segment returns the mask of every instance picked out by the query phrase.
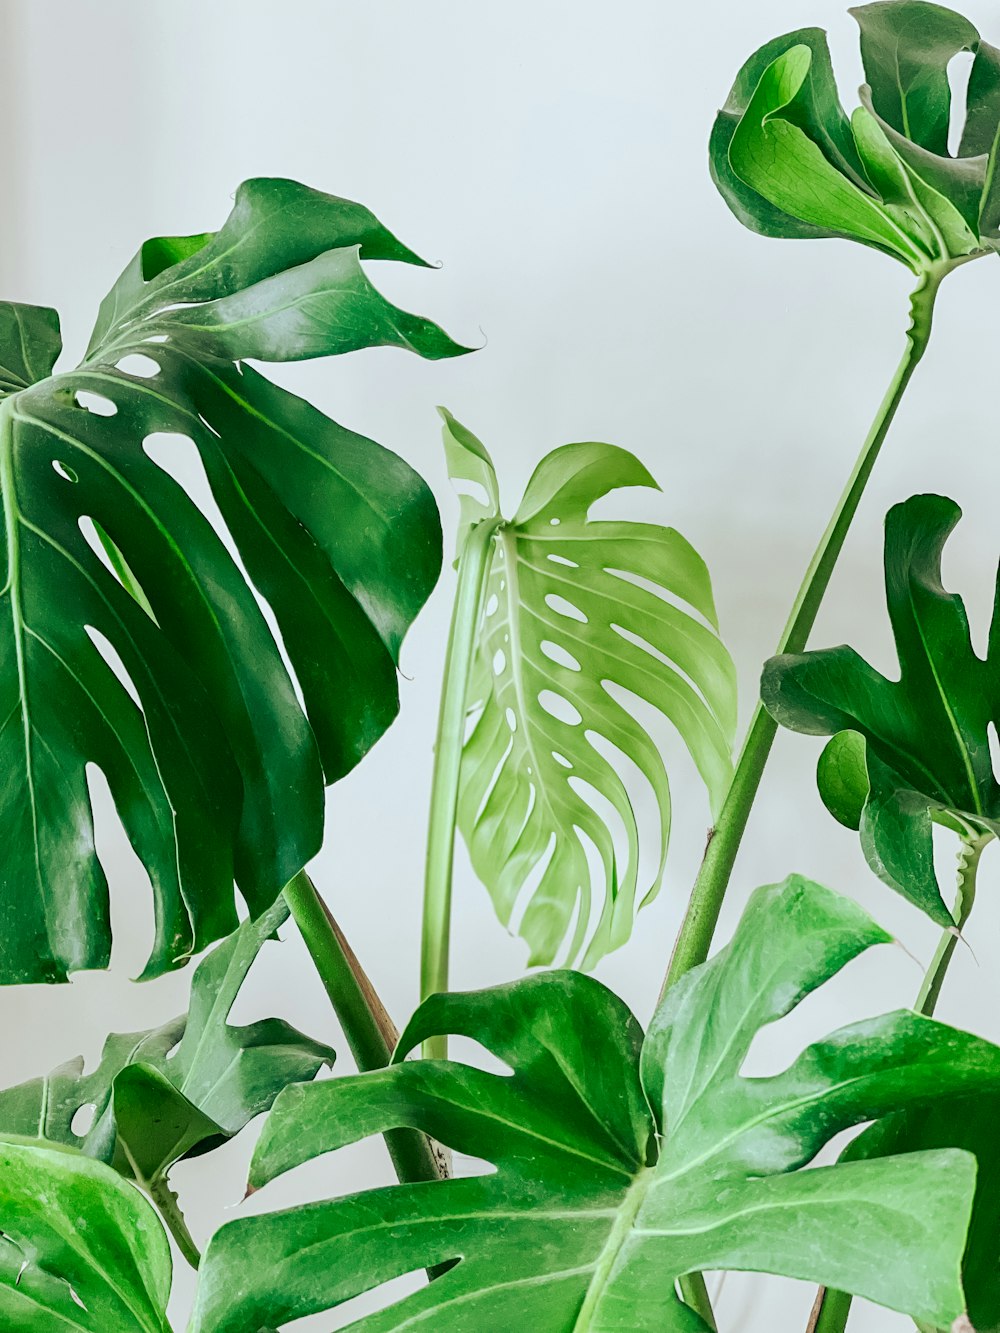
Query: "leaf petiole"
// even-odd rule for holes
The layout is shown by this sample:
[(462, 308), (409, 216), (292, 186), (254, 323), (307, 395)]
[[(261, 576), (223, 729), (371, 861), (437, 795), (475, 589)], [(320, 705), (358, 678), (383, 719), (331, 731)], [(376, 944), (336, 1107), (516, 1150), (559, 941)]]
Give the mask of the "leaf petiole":
[[(471, 527), (459, 557), (458, 580), (446, 654), (433, 771), (425, 869), (420, 988), (421, 1000), (448, 989), (454, 844), (468, 689), (485, 586), (489, 574), (495, 534), (503, 521), (499, 517), (482, 520)], [(426, 1040), (423, 1053), (426, 1058), (447, 1058), (447, 1037), (437, 1036)]]
[[(870, 428), (851, 475), (803, 579), (776, 654), (803, 651), (853, 519), (881, 449), (913, 373), (925, 353), (930, 337), (935, 300), (942, 279), (960, 260), (926, 269), (911, 296), (911, 321), (902, 358)], [(706, 960), (739, 848), (778, 726), (758, 701), (723, 808), (707, 848), (674, 949), (660, 996), (686, 973)]]

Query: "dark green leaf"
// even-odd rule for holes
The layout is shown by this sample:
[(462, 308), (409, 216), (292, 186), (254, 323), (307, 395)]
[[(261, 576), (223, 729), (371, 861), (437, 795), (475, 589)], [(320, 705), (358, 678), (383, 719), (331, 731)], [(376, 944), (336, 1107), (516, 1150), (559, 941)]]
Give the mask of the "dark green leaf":
[[(986, 661), (974, 653), (964, 603), (941, 586), (941, 551), (961, 512), (952, 500), (924, 494), (893, 508), (886, 519), (885, 572), (887, 602), (900, 664), (899, 681), (885, 679), (848, 646), (775, 658), (765, 665), (761, 687), (764, 704), (779, 723), (794, 730), (823, 736), (851, 730), (864, 740), (864, 780), (857, 740), (841, 743), (851, 751), (853, 800), (864, 797), (859, 823), (864, 851), (875, 873), (946, 927), (953, 919), (941, 896), (933, 867), (932, 822), (939, 822), (958, 832), (1000, 833), (1000, 789), (993, 773), (987, 729), (1000, 718), (1000, 615), (995, 617)], [(826, 800), (834, 780), (821, 769), (821, 787)]]
[[(458, 820), (475, 868), (506, 925), (526, 882), (541, 868), (541, 876), (517, 927), (530, 946), (532, 963), (550, 963), (570, 935), (569, 956), (589, 966), (628, 939), (634, 921), (638, 886), (639, 829), (628, 785), (591, 737), (603, 738), (636, 764), (655, 794), (660, 820), (657, 870), (638, 905), (648, 903), (660, 886), (669, 833), (671, 798), (664, 762), (646, 727), (612, 693), (615, 687), (653, 706), (676, 727), (707, 784), (714, 811), (721, 805), (731, 774), (730, 750), (735, 722), (735, 675), (731, 660), (719, 637), (708, 571), (694, 549), (673, 529), (635, 522), (590, 520), (589, 511), (598, 500), (620, 487), (657, 485), (643, 465), (627, 451), (605, 443), (579, 443), (554, 450), (536, 467), (514, 519), (501, 524), (494, 540), (469, 703), (473, 721), (463, 754)], [(446, 415), (445, 442), (452, 477), (479, 485), (486, 501), (465, 497), (463, 525), (500, 512), (498, 487), (490, 456), (470, 432)], [(627, 864), (616, 859), (612, 828), (586, 796), (589, 787), (606, 799), (620, 819), (627, 837)], [(588, 838), (598, 850), (604, 870), (604, 901), (596, 925), (591, 920), (593, 878), (585, 850)]]
[(865, 738), (854, 731), (842, 731), (833, 736), (821, 754), (817, 769), (817, 784), (822, 798), (828, 810), (840, 823), (856, 831), (859, 827), (870, 788), (865, 757)]
[(74, 1151), (11, 1138), (0, 1139), (0, 1318), (5, 1333), (170, 1333), (165, 1311), (172, 1281), (169, 1245), (155, 1213), (137, 1190), (108, 1167)]
[[(148, 241), (105, 300), (86, 359), (79, 368), (20, 389), (16, 381), (49, 369), (59, 346), (51, 314), (12, 306), (0, 321), (0, 358), (18, 389), (0, 403), (0, 466), (6, 575), (0, 606), (0, 825), (5, 852), (0, 909), (12, 924), (0, 942), (0, 981), (60, 980), (73, 969), (107, 965), (110, 945), (107, 886), (94, 846), (86, 764), (104, 771), (127, 834), (151, 877), (156, 908), (156, 937), (146, 976), (174, 966), (236, 927), (233, 879), (257, 916), (321, 844), (324, 784), (346, 773), (385, 730), (398, 708), (396, 666), (401, 639), (434, 584), (440, 565), (440, 528), (433, 499), (423, 482), (396, 456), (334, 422), (240, 362), (249, 355), (278, 361), (392, 343), (435, 357), (462, 352), (436, 325), (400, 311), (381, 296), (360, 269), (359, 257), (421, 262), (360, 206), (284, 180), (256, 180), (243, 185), (220, 233)], [(145, 446), (153, 435), (187, 436), (201, 456), (217, 503), (249, 577), (271, 606), (303, 695), (305, 712), (246, 577), (206, 518)], [(111, 670), (98, 645), (116, 653), (139, 704)], [(87, 539), (87, 522), (104, 548), (111, 572)], [(137, 353), (152, 363), (152, 376), (127, 361)]]
[[(275, 1018), (232, 1027), (226, 1020), (259, 949), (287, 917), (287, 908), (281, 899), (256, 922), (246, 922), (201, 962), (193, 975), (189, 1013), (151, 1032), (111, 1035), (107, 1040), (99, 1066), (85, 1075), (82, 1060), (72, 1061), (46, 1076), (0, 1092), (0, 1132), (30, 1136), (79, 1148), (90, 1156), (113, 1163), (152, 1190), (177, 1160), (210, 1148), (234, 1135), (269, 1106), (287, 1084), (312, 1079), (324, 1063), (332, 1063), (334, 1052)], [(86, 1105), (94, 1108), (93, 1121), (84, 1134), (73, 1131), (74, 1117)]]
[(61, 338), (58, 313), (52, 309), (0, 301), (0, 397), (15, 393), (49, 376), (61, 350)]
[[(493, 1174), (392, 1188), (228, 1223), (206, 1251), (191, 1333), (238, 1333), (322, 1311), (420, 1267), (458, 1261), (434, 1283), (351, 1325), (360, 1333), (385, 1333), (422, 1324), (440, 1333), (499, 1328), (698, 1333), (705, 1325), (674, 1293), (678, 1276), (707, 1268), (764, 1271), (835, 1285), (929, 1322), (948, 1325), (964, 1311), (959, 1270), (974, 1189), (974, 1165), (968, 1154), (948, 1150), (802, 1171), (835, 1133), (885, 1112), (1000, 1087), (1000, 1048), (905, 1011), (847, 1027), (809, 1048), (783, 1074), (747, 1079), (740, 1072), (754, 1037), (864, 950), (889, 938), (853, 903), (796, 878), (756, 892), (730, 946), (673, 987), (645, 1039), (625, 1007), (597, 982), (576, 973), (552, 972), (487, 992), (432, 997), (411, 1021), (390, 1069), (282, 1093), (265, 1126), (250, 1173), (254, 1187), (318, 1155), (394, 1126), (417, 1127), (456, 1150), (494, 1164)], [(511, 1070), (498, 1075), (457, 1063), (403, 1059), (423, 1038), (446, 1032), (474, 1038)]]

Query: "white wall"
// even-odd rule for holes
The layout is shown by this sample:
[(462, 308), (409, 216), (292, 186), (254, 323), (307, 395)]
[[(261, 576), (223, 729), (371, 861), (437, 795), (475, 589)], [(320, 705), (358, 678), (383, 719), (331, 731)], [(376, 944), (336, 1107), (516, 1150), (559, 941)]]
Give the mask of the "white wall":
[[(445, 402), (486, 440), (499, 464), (507, 497), (515, 497), (541, 453), (570, 439), (605, 438), (637, 451), (664, 485), (663, 497), (626, 501), (626, 510), (676, 524), (709, 558), (726, 636), (741, 666), (744, 717), (797, 583), (901, 350), (908, 274), (886, 257), (844, 243), (775, 243), (741, 230), (708, 181), (704, 141), (739, 64), (763, 40), (809, 21), (829, 27), (847, 101), (860, 78), (853, 23), (835, 0), (704, 0), (698, 4), (435, 0), (133, 4), (123, 0), (6, 0), (0, 9), (0, 78), (6, 185), (0, 217), (0, 292), (7, 298), (58, 305), (70, 351), (81, 348), (98, 300), (142, 237), (217, 226), (240, 179), (280, 173), (366, 202), (415, 249), (445, 264), (441, 272), (379, 272), (383, 288), (485, 350), (455, 363), (431, 365), (391, 350), (289, 369), (281, 376), (339, 419), (398, 449), (431, 480), (449, 526), (456, 516), (443, 469), (434, 403)], [(813, 643), (852, 642), (890, 673), (893, 661), (880, 584), (881, 518), (891, 503), (926, 488), (955, 496), (967, 514), (949, 549), (946, 577), (968, 596), (982, 644), (1000, 538), (996, 516), (1000, 463), (993, 413), (1000, 267), (984, 260), (951, 276), (941, 297), (937, 334), (867, 495)], [(421, 863), (433, 723), (452, 577), (449, 571), (406, 646), (403, 717), (362, 767), (329, 795), (329, 836), (315, 874), (394, 1015), (404, 1018), (415, 1004)], [(70, 988), (0, 992), (5, 1080), (24, 1078), (81, 1051), (93, 1060), (107, 1028), (151, 1025), (183, 1007), (187, 975), (133, 986), (150, 923), (141, 876), (111, 819), (102, 833), (115, 864), (117, 943), (112, 973), (78, 978)], [(858, 897), (925, 963), (935, 933), (868, 873), (853, 836), (831, 824), (812, 789), (816, 744), (782, 735), (736, 874), (724, 935), (752, 887), (798, 869)], [(640, 919), (633, 942), (597, 973), (648, 1019), (704, 837), (707, 808), (682, 759), (678, 760), (676, 836), (663, 895)], [(810, 1037), (851, 1018), (911, 1001), (921, 969), (903, 949), (885, 949), (858, 962), (770, 1038), (764, 1056), (775, 1068)], [(1000, 959), (995, 855), (988, 854), (968, 951), (960, 949), (940, 1012), (947, 1019), (997, 1037), (993, 976)], [(525, 951), (500, 928), (461, 855), (455, 985), (473, 987), (519, 975)], [(237, 1016), (278, 1012), (343, 1046), (298, 943), (292, 938), (256, 970)], [(726, 1330), (802, 1330), (812, 1292), (774, 1279), (730, 1277), (718, 1307)], [(175, 1175), (197, 1237), (233, 1214), (251, 1136)], [(374, 1144), (274, 1186), (273, 1201), (354, 1188), (386, 1170)], [(889, 1332), (908, 1321), (859, 1309), (851, 1329)], [(1000, 31), (988, 0), (968, 0), (966, 9), (996, 41)], [(179, 1274), (176, 1307), (184, 1309), (191, 1281)]]

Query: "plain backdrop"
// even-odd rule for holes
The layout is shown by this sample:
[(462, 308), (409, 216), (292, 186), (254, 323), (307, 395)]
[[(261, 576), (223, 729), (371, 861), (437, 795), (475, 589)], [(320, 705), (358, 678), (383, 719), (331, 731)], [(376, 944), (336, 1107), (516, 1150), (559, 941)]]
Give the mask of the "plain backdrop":
[[(483, 349), (457, 362), (433, 364), (387, 349), (280, 371), (280, 378), (337, 418), (401, 452), (435, 488), (450, 548), (457, 508), (445, 477), (435, 404), (447, 403), (492, 449), (510, 503), (545, 450), (574, 439), (607, 439), (635, 451), (659, 478), (663, 494), (623, 497), (619, 511), (674, 524), (704, 553), (713, 572), (724, 635), (740, 667), (744, 719), (800, 578), (902, 349), (909, 273), (891, 259), (853, 244), (766, 241), (740, 228), (709, 182), (705, 145), (714, 114), (741, 63), (763, 40), (810, 22), (828, 27), (847, 109), (861, 77), (853, 20), (834, 0), (703, 0), (700, 4), (423, 0), (134, 4), (129, 0), (8, 0), (0, 6), (0, 78), (5, 184), (0, 219), (0, 295), (59, 307), (69, 355), (81, 352), (99, 300), (143, 237), (217, 227), (243, 177), (279, 173), (364, 202), (440, 271), (376, 270), (382, 290)], [(812, 640), (818, 646), (850, 641), (890, 675), (895, 670), (881, 584), (881, 522), (890, 504), (924, 489), (953, 495), (966, 514), (947, 551), (946, 583), (968, 596), (976, 644), (984, 644), (1000, 539), (997, 511), (1000, 459), (994, 415), (1000, 265), (985, 259), (950, 276), (940, 298), (935, 339), (880, 461)], [(422, 860), (436, 701), (454, 575), (449, 567), (405, 646), (402, 716), (360, 769), (329, 793), (327, 842), (313, 872), (397, 1022), (415, 1006)], [(911, 1002), (936, 939), (934, 930), (868, 872), (854, 836), (830, 821), (814, 792), (815, 742), (781, 735), (737, 868), (719, 939), (726, 939), (751, 888), (799, 870), (859, 899), (905, 946), (871, 952), (756, 1045), (754, 1070), (779, 1069), (808, 1040), (842, 1022)], [(105, 799), (100, 808), (100, 843), (111, 867), (117, 935), (112, 969), (63, 986), (0, 992), (4, 1080), (13, 1083), (80, 1053), (95, 1061), (105, 1032), (155, 1025), (183, 1008), (191, 971), (136, 986), (151, 923), (146, 884)], [(647, 1022), (706, 834), (707, 805), (684, 751), (669, 738), (676, 802), (674, 839), (662, 895), (638, 920), (633, 941), (597, 971)], [(987, 853), (968, 947), (959, 949), (939, 1012), (943, 1018), (999, 1039), (997, 861)], [(276, 1013), (345, 1049), (302, 947), (288, 927), (286, 943), (266, 949), (233, 1015), (240, 1020)], [(519, 976), (526, 949), (501, 928), (459, 849), (454, 984), (471, 988)], [(232, 1145), (173, 1174), (197, 1239), (235, 1214), (256, 1126)], [(723, 1330), (802, 1330), (813, 1292), (777, 1278), (728, 1277), (717, 1305)], [(369, 1143), (283, 1179), (254, 1201), (259, 1209), (390, 1179), (381, 1146)], [(858, 1306), (851, 1329), (894, 1333), (909, 1321)], [(968, 0), (968, 13), (997, 41), (996, 15), (987, 0)], [(174, 1307), (181, 1322), (193, 1281), (179, 1263)], [(301, 1322), (302, 1331), (339, 1328), (351, 1312)]]

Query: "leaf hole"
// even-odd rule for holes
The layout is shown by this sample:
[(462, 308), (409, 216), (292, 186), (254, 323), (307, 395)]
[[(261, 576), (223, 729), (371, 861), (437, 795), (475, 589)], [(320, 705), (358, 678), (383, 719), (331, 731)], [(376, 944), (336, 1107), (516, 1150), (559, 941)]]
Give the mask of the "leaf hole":
[(537, 697), (539, 705), (552, 717), (570, 726), (578, 726), (582, 721), (582, 716), (578, 709), (568, 700), (551, 690), (546, 689), (539, 692)]
[(505, 711), (505, 715), (508, 726), (511, 732), (514, 733), (517, 731), (517, 718), (512, 708), (508, 707)]
[(497, 649), (493, 656), (492, 667), (494, 675), (498, 676), (502, 674), (506, 666), (506, 656), (502, 649)]
[(1000, 744), (1000, 740), (995, 722), (989, 721), (987, 728), (987, 736), (992, 769), (995, 779), (1000, 780)]
[(117, 650), (104, 634), (90, 625), (86, 625), (85, 630), (92, 643), (137, 707), (141, 709), (141, 701), (137, 690)]
[(550, 609), (558, 614), (584, 624), (589, 623), (586, 615), (565, 598), (558, 594), (548, 593), (544, 599), (546, 604)]
[(580, 567), (578, 563), (564, 556), (553, 553), (548, 553), (546, 559), (552, 563), (576, 569)]
[(55, 472), (66, 481), (77, 484), (79, 480), (78, 475), (74, 470), (60, 460), (53, 460), (52, 465)]
[(550, 526), (560, 526), (561, 521), (558, 517), (554, 517), (549, 520)]
[(499, 599), (494, 592), (489, 598), (486, 604), (485, 611), (485, 616), (488, 618), (496, 614), (499, 604)]
[(77, 1108), (71, 1120), (71, 1130), (77, 1137), (84, 1138), (93, 1126), (97, 1108), (95, 1103), (86, 1103)]
[(109, 398), (104, 395), (82, 390), (75, 392), (74, 399), (75, 405), (93, 414), (105, 417), (111, 417), (116, 415), (118, 411), (117, 405)]
[(124, 357), (116, 363), (116, 368), (124, 373), (138, 378), (147, 379), (152, 378), (159, 374), (161, 370), (160, 364), (152, 358), (138, 353), (132, 353)]
[(550, 640), (542, 640), (540, 644), (541, 651), (551, 661), (569, 670), (577, 672), (581, 671), (581, 665), (575, 657), (560, 645)]
[(551, 751), (552, 758), (560, 765), (569, 770), (573, 768), (572, 762), (560, 753), (556, 751)]
[(967, 119), (967, 108), (969, 84), (975, 57), (971, 51), (961, 51), (952, 58), (947, 67), (947, 75), (952, 97), (952, 109), (948, 137), (948, 152), (954, 156), (958, 155)]

